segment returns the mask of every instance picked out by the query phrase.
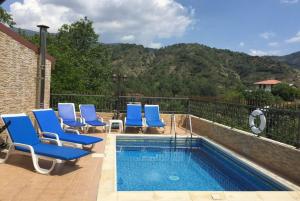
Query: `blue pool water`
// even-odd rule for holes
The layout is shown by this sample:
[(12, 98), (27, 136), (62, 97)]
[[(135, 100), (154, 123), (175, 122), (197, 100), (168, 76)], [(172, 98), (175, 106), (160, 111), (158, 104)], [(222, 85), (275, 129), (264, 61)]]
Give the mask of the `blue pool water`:
[(117, 137), (117, 187), (118, 191), (208, 191), (275, 191), (290, 190), (266, 176), (265, 176), (219, 149), (207, 141), (201, 138), (197, 139), (179, 138), (176, 141), (172, 138), (159, 137), (155, 138), (151, 137)]

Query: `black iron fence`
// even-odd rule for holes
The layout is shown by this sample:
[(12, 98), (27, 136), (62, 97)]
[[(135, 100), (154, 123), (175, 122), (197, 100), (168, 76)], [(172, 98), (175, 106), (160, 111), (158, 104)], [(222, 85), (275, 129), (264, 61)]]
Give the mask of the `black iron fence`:
[(116, 110), (121, 112), (125, 112), (127, 103), (131, 103), (138, 102), (143, 104), (159, 104), (161, 113), (173, 113), (190, 114), (216, 122), (235, 128), (246, 131), (250, 131), (248, 119), (252, 111), (258, 108), (264, 112), (267, 120), (266, 129), (259, 135), (281, 142), (295, 146), (298, 148), (300, 147), (300, 109), (293, 107), (280, 107), (271, 105), (259, 104), (252, 105), (251, 103), (233, 103), (223, 102), (218, 99), (197, 98), (197, 99), (184, 98), (154, 97), (143, 97), (121, 96), (120, 97), (97, 95), (67, 94), (51, 94), (51, 107), (56, 109), (59, 102), (70, 102), (75, 103), (76, 107), (80, 104), (94, 104), (99, 112), (112, 112)]
[(80, 104), (94, 104), (98, 112), (110, 112), (114, 110), (116, 106), (116, 102), (117, 98), (112, 96), (97, 95), (83, 94), (51, 94), (50, 101), (50, 105), (53, 109), (57, 109), (58, 102), (59, 103), (74, 103), (77, 109), (79, 105)]
[(157, 97), (144, 97), (122, 96), (117, 97), (113, 96), (94, 95), (72, 94), (51, 94), (50, 104), (52, 108), (57, 109), (57, 104), (61, 102), (67, 102), (74, 103), (77, 108), (79, 104), (94, 104), (97, 109), (97, 111), (102, 112), (111, 112), (117, 110), (121, 112), (125, 112), (127, 103), (135, 103), (137, 102), (143, 104), (156, 104), (160, 105), (160, 111), (163, 113), (188, 113), (189, 98), (179, 98)]
[(256, 109), (262, 110), (267, 120), (266, 127), (260, 135), (274, 140), (295, 146), (300, 148), (300, 110), (282, 109), (273, 108), (270, 106), (262, 106), (264, 105), (257, 106), (242, 104), (232, 104), (232, 103), (195, 100), (190, 100), (190, 114), (219, 123), (235, 128), (240, 129), (246, 131), (250, 131), (249, 124), (249, 115)]

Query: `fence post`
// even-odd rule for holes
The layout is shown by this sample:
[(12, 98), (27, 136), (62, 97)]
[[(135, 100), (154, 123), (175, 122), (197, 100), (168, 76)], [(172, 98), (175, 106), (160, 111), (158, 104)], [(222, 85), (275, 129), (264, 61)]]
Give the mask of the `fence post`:
[(189, 116), (191, 111), (190, 110), (190, 98), (188, 98), (187, 103), (187, 113)]
[(300, 113), (299, 111), (297, 115), (298, 117), (298, 127), (297, 136), (296, 139), (297, 137), (296, 148), (299, 149), (300, 147)]

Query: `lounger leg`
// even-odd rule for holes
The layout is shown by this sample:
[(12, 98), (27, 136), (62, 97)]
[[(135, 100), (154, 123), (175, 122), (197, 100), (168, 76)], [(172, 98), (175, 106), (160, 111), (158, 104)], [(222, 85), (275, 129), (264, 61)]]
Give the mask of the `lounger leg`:
[(39, 156), (34, 153), (31, 153), (34, 167), (37, 172), (41, 174), (49, 174), (54, 168), (56, 164), (56, 159), (53, 160), (50, 169), (45, 169), (40, 167), (38, 162), (39, 160)]
[(2, 159), (0, 159), (0, 164), (3, 163), (5, 163), (9, 156), (12, 151), (13, 151), (14, 147), (13, 145), (10, 145), (8, 150), (7, 151), (6, 156)]
[(95, 144), (90, 145), (92, 146), (81, 146), (86, 149), (91, 150), (94, 148)]

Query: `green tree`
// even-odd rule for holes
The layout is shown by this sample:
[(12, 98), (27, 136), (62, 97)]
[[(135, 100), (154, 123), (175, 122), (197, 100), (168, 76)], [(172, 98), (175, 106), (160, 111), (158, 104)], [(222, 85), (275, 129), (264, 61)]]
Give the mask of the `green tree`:
[(11, 27), (13, 27), (16, 23), (14, 22), (12, 17), (11, 14), (7, 13), (7, 12), (4, 8), (0, 7), (0, 22), (5, 24)]
[(92, 25), (92, 22), (86, 18), (84, 18), (70, 25), (63, 25), (59, 30), (58, 35), (50, 35), (48, 42), (48, 52), (56, 58), (56, 64), (52, 76), (52, 86), (53, 92), (78, 92), (102, 94), (111, 93), (111, 77), (110, 58), (105, 47), (102, 46), (98, 41), (99, 36), (95, 32)]
[(299, 98), (299, 89), (296, 88), (285, 83), (282, 83), (278, 84), (272, 88), (272, 94), (276, 96), (280, 96), (283, 100), (288, 101), (293, 101), (297, 98)]
[(245, 98), (245, 99), (248, 103), (248, 104), (252, 105), (265, 106), (273, 104), (277, 102), (278, 100), (279, 102), (278, 97), (272, 96), (274, 95), (270, 92), (262, 90), (258, 90), (254, 91), (244, 91), (243, 94)]

